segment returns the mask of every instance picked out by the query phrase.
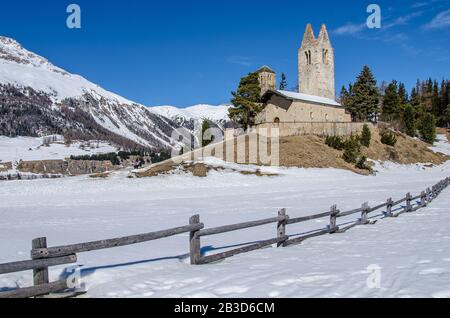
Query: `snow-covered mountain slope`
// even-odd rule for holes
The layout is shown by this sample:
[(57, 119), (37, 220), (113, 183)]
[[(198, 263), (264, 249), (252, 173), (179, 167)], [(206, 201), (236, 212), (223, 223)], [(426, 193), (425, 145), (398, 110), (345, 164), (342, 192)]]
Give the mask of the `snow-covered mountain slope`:
[(170, 137), (174, 128), (178, 128), (177, 124), (143, 106), (128, 100), (116, 94), (107, 91), (97, 85), (78, 75), (71, 74), (64, 70), (51, 64), (48, 60), (23, 48), (16, 40), (0, 36), (0, 114), (0, 135), (14, 136), (19, 135), (34, 136), (57, 133), (84, 138), (88, 137), (109, 139), (119, 144), (139, 145), (154, 148), (171, 148), (174, 142)]
[(224, 105), (216, 106), (201, 104), (202, 105), (197, 105), (186, 108), (179, 108), (172, 106), (158, 106), (149, 108), (152, 112), (156, 113), (164, 117), (168, 118), (179, 126), (184, 128), (194, 135), (198, 142), (198, 136), (201, 136), (202, 125), (205, 120), (209, 121), (212, 128), (218, 128), (223, 131), (227, 126), (230, 121), (228, 113), (230, 105)]
[(171, 106), (165, 106), (151, 107), (150, 110), (163, 116), (169, 118), (173, 120), (179, 119), (190, 120), (209, 120), (216, 123), (224, 123), (229, 121), (228, 111), (230, 107), (229, 105), (211, 106), (213, 105), (197, 105), (182, 109)]

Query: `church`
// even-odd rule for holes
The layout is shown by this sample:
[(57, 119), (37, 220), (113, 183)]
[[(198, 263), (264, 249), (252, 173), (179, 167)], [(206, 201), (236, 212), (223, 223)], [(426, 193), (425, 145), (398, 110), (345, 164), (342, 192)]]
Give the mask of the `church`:
[(306, 28), (301, 46), (298, 52), (298, 75), (299, 81), (298, 92), (277, 90), (276, 83), (276, 73), (269, 66), (264, 66), (257, 71), (260, 82), (263, 106), (263, 111), (255, 118), (256, 128), (279, 128), (281, 136), (287, 136), (311, 134), (324, 136), (333, 135), (349, 135), (360, 131), (360, 125), (352, 123), (351, 115), (346, 112), (345, 108), (336, 101), (335, 94), (334, 51), (325, 25), (322, 25), (318, 38), (315, 37), (312, 27), (309, 23)]

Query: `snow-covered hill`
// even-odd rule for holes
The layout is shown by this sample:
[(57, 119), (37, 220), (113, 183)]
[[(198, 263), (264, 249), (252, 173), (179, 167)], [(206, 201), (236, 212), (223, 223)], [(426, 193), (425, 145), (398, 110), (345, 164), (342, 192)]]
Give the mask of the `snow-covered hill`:
[(211, 106), (213, 105), (197, 105), (183, 109), (170, 106), (165, 106), (151, 107), (150, 110), (163, 116), (171, 119), (175, 121), (181, 119), (186, 121), (193, 120), (209, 120), (216, 123), (224, 123), (229, 121), (228, 111), (230, 107), (229, 105)]
[(0, 119), (0, 135), (13, 136), (17, 135), (34, 136), (57, 133), (86, 138), (101, 138), (111, 140), (122, 145), (129, 143), (155, 148), (171, 148), (175, 143), (170, 137), (174, 128), (179, 127), (176, 123), (147, 108), (108, 91), (80, 76), (72, 74), (54, 65), (44, 58), (23, 48), (17, 41), (6, 37), (0, 37), (0, 111), (2, 115)]

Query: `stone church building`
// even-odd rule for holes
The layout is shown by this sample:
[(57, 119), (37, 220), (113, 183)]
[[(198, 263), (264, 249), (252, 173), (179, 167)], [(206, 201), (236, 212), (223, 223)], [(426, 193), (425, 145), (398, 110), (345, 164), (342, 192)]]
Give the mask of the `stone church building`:
[(362, 128), (361, 124), (352, 123), (351, 115), (346, 112), (343, 106), (336, 102), (335, 95), (334, 51), (325, 25), (322, 25), (318, 38), (315, 37), (312, 27), (309, 23), (306, 28), (301, 46), (298, 52), (298, 75), (299, 81), (298, 92), (277, 90), (276, 74), (269, 66), (264, 66), (258, 71), (264, 109), (256, 118), (257, 128), (279, 128), (281, 136), (290, 136), (311, 134), (318, 135), (348, 135), (359, 132)]

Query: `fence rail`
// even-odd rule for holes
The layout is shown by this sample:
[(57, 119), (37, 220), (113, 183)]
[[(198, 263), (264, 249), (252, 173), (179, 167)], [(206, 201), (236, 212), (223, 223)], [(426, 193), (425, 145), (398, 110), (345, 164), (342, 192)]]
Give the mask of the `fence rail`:
[[(31, 260), (0, 264), (0, 274), (4, 274), (29, 270), (33, 270), (34, 286), (7, 291), (0, 293), (0, 298), (24, 298), (42, 296), (68, 289), (68, 281), (49, 282), (48, 268), (60, 265), (72, 264), (77, 262), (77, 254), (90, 251), (107, 249), (152, 241), (170, 237), (189, 232), (190, 260), (192, 265), (201, 265), (213, 263), (237, 255), (253, 251), (274, 245), (278, 247), (286, 247), (299, 244), (308, 239), (324, 235), (344, 232), (355, 226), (371, 224), (370, 217), (371, 213), (381, 210), (383, 216), (387, 218), (400, 216), (404, 213), (410, 213), (425, 207), (440, 195), (442, 191), (450, 185), (450, 178), (446, 178), (430, 188), (428, 188), (419, 195), (413, 196), (409, 193), (404, 197), (394, 202), (391, 197), (381, 204), (371, 207), (366, 202), (359, 208), (341, 212), (334, 204), (328, 212), (295, 218), (290, 218), (285, 209), (280, 210), (277, 217), (205, 229), (199, 215), (195, 215), (190, 218), (188, 225), (155, 232), (112, 239), (89, 242), (55, 247), (47, 247), (47, 238), (37, 238), (32, 241)], [(204, 256), (201, 255), (201, 237), (223, 234), (240, 230), (267, 225), (277, 223), (275, 238), (264, 240), (238, 248), (217, 254)], [(287, 235), (287, 226), (316, 220), (329, 217), (329, 225), (325, 228), (317, 229), (302, 235)], [(340, 229), (338, 222), (339, 218), (347, 217), (360, 213), (360, 218)]]

